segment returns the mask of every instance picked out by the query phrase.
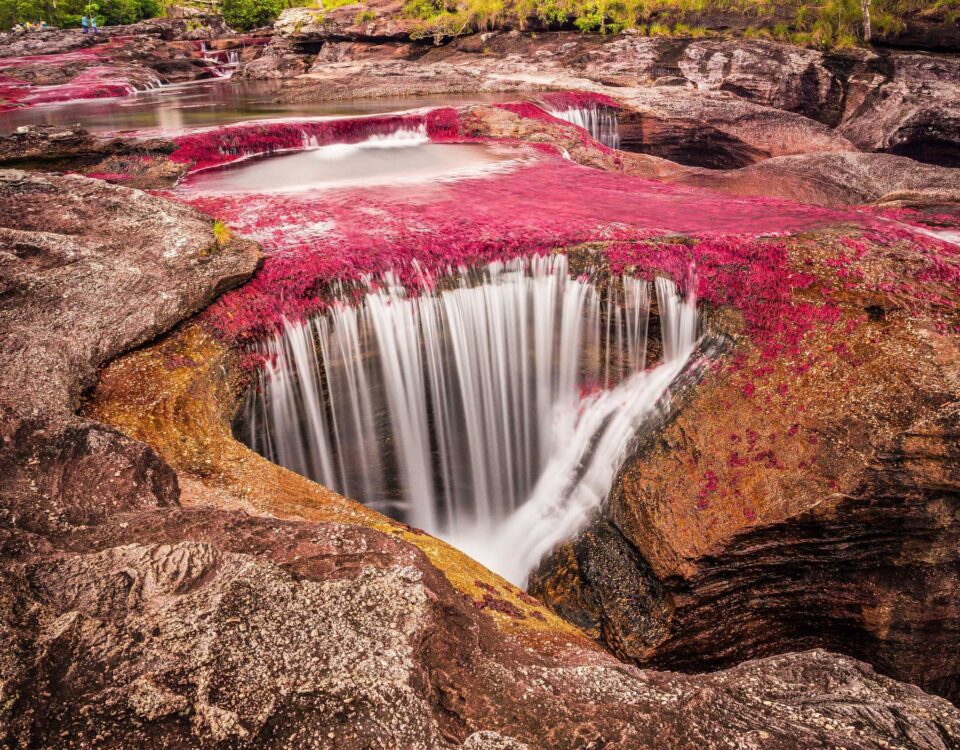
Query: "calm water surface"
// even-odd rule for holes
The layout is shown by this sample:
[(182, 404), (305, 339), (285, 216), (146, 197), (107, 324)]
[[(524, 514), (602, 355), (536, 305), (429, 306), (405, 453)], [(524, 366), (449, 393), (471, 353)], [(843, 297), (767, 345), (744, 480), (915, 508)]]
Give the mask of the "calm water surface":
[(264, 118), (319, 116), (353, 116), (397, 111), (429, 106), (454, 105), (518, 99), (516, 94), (441, 95), (420, 97), (289, 104), (274, 101), (283, 83), (278, 81), (234, 81), (230, 79), (216, 79), (167, 86), (129, 96), (43, 105), (18, 111), (0, 113), (0, 134), (8, 134), (22, 125), (80, 125), (92, 131), (126, 131), (158, 128), (168, 130), (219, 125)]
[(335, 144), (284, 155), (250, 159), (233, 166), (201, 171), (187, 177), (180, 187), (190, 192), (211, 193), (292, 193), (319, 189), (403, 185), (483, 177), (515, 167), (523, 160), (510, 150), (484, 144), (432, 144), (420, 131), (401, 131), (355, 144)]

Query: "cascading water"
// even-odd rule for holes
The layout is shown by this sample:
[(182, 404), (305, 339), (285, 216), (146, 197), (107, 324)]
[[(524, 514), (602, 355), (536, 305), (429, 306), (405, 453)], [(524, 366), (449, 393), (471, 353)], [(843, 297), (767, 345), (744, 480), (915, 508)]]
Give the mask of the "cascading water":
[(584, 128), (591, 136), (595, 140), (610, 148), (619, 149), (621, 141), (620, 136), (617, 110), (612, 107), (593, 104), (592, 105), (557, 109), (548, 106), (544, 108), (553, 116)]
[(368, 292), (360, 306), (338, 305), (311, 320), (285, 323), (283, 334), (261, 345), (267, 362), (246, 406), (244, 423), (248, 444), (269, 459), (454, 543), (495, 570), (521, 584), (544, 552), (572, 533), (605, 498), (639, 428), (653, 414), (689, 358), (696, 340), (697, 318), (693, 299), (682, 300), (671, 281), (659, 278), (655, 287), (663, 337), (664, 362), (646, 370), (650, 285), (627, 276), (600, 284), (588, 277), (570, 277), (565, 255), (553, 255), (493, 265), (442, 280), (436, 290), (411, 296), (390, 278)]
[(229, 78), (240, 64), (240, 55), (239, 51), (235, 49), (225, 50), (210, 50), (205, 41), (200, 41), (200, 53), (203, 58), (213, 63), (210, 69), (215, 76), (221, 78)]

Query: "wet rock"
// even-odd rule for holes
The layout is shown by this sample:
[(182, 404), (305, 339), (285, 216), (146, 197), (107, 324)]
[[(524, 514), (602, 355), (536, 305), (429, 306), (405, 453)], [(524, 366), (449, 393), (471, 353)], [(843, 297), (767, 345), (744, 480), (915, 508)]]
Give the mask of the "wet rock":
[[(846, 251), (825, 242), (814, 253), (791, 255), (793, 267), (817, 273), (818, 294), (833, 301), (839, 317), (831, 335), (806, 337), (796, 354), (769, 359), (748, 350), (730, 370), (694, 390), (662, 433), (642, 446), (613, 489), (608, 507), (578, 539), (556, 551), (532, 578), (531, 591), (572, 621), (585, 624), (617, 653), (642, 665), (688, 670), (726, 667), (745, 659), (817, 646), (870, 661), (877, 669), (953, 700), (960, 701), (960, 663), (955, 646), (960, 636), (956, 606), (960, 576), (960, 474), (958, 470), (958, 352), (948, 324), (956, 310), (956, 251), (946, 244), (915, 254), (896, 242), (878, 254), (852, 240)], [(944, 273), (919, 270), (928, 251)], [(836, 271), (816, 272), (819, 261)], [(859, 246), (856, 262), (845, 253)], [(929, 296), (930, 305), (912, 295)]]
[(627, 108), (620, 116), (621, 146), (623, 150), (652, 155), (682, 164), (719, 169), (739, 168), (768, 158), (797, 154), (854, 151), (854, 146), (848, 140), (821, 124), (802, 116), (754, 104), (732, 95), (649, 87), (616, 91)]
[(43, 171), (61, 170), (94, 175), (110, 181), (121, 181), (126, 187), (153, 188), (169, 186), (185, 172), (187, 166), (170, 161), (168, 157), (177, 147), (176, 142), (161, 138), (99, 137), (78, 126), (24, 126), (8, 136), (0, 137), (0, 166)]
[(159, 334), (251, 274), (259, 259), (254, 245), (234, 239), (222, 247), (214, 237), (211, 220), (200, 213), (147, 194), (79, 176), (38, 175), (16, 170), (0, 170), (0, 240), (4, 249), (0, 259), (0, 328), (4, 341), (0, 367), (3, 443), (0, 447), (0, 479), (6, 519), (28, 528), (45, 527), (50, 523), (88, 523), (126, 502), (136, 506), (168, 504), (176, 495), (176, 478), (152, 451), (108, 428), (73, 417), (83, 389), (92, 383), (97, 367), (108, 359)]
[(861, 663), (820, 651), (790, 654), (706, 676), (648, 672), (620, 664), (584, 639), (528, 641), (496, 629), (488, 614), (472, 605), (413, 546), (372, 529), (251, 517), (225, 511), (174, 509), (120, 514), (100, 524), (40, 538), (5, 531), (4, 577), (13, 585), (0, 603), (10, 674), (11, 699), (4, 704), (4, 739), (35, 747), (130, 747), (339, 748), (394, 747), (491, 749), (615, 747), (646, 748), (738, 747), (947, 748), (960, 739), (960, 714), (946, 702), (880, 676)]
[[(659, 165), (650, 165), (655, 170), (651, 175), (667, 181), (700, 186), (737, 194), (775, 196), (804, 203), (828, 206), (875, 204), (918, 208), (960, 205), (960, 170), (924, 164), (909, 158), (877, 153), (846, 152), (830, 154), (807, 154), (773, 158), (739, 169), (723, 171), (711, 170), (687, 170), (665, 175)], [(632, 168), (644, 173), (647, 165), (631, 163)]]

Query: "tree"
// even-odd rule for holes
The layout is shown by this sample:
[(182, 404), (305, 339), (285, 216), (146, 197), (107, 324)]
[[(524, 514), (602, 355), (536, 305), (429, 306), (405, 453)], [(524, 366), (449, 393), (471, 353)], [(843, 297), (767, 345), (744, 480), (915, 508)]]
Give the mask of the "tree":
[(223, 0), (221, 6), (221, 13), (229, 26), (236, 29), (246, 30), (257, 27), (271, 24), (286, 6), (284, 0)]
[(860, 0), (863, 23), (864, 42), (869, 44), (872, 40), (872, 28), (870, 12), (871, 4), (871, 0)]

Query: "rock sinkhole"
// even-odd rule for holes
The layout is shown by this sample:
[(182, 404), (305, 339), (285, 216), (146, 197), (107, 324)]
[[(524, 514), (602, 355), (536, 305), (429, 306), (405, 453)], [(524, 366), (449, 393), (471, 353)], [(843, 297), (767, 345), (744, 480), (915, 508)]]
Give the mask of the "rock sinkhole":
[(960, 68), (957, 0), (606, 3), (237, 0), (141, 3), (0, 1), (0, 443), (0, 746), (13, 749), (384, 750), (960, 750)]

